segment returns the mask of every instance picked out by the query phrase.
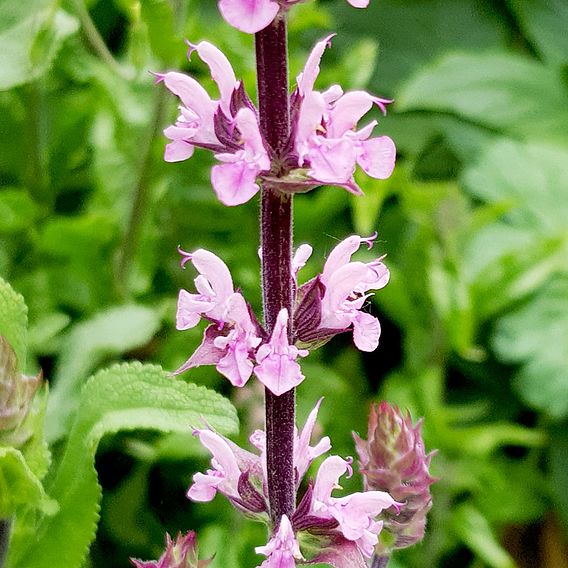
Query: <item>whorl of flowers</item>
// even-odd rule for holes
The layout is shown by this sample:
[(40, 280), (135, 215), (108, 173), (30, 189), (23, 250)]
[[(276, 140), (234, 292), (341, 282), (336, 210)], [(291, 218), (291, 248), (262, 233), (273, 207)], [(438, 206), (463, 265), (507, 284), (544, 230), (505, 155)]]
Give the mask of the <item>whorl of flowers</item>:
[(260, 132), (257, 110), (246, 93), (243, 83), (237, 80), (231, 64), (222, 52), (206, 41), (190, 45), (189, 56), (195, 51), (209, 69), (219, 91), (219, 98), (214, 100), (194, 78), (177, 72), (158, 73), (155, 78), (180, 99), (179, 115), (175, 123), (163, 131), (170, 141), (165, 150), (165, 160), (171, 162), (183, 161), (191, 157), (196, 147), (212, 151), (219, 163), (211, 169), (211, 182), (218, 199), (225, 205), (234, 206), (248, 202), (259, 190), (259, 181), (269, 181), (272, 187), (288, 193), (305, 192), (322, 185), (335, 185), (355, 194), (362, 193), (352, 177), (358, 164), (371, 178), (386, 179), (392, 174), (396, 157), (394, 142), (387, 136), (371, 137), (378, 121), (373, 120), (361, 128), (357, 126), (360, 119), (376, 105), (385, 115), (389, 100), (374, 96), (364, 91), (344, 92), (339, 85), (333, 85), (323, 92), (314, 89), (321, 59), (333, 36), (329, 35), (315, 45), (290, 97), (292, 129), (285, 156), (278, 155), (277, 172), (272, 171), (273, 151)]
[[(218, 256), (202, 248), (190, 254), (181, 250), (183, 267), (190, 261), (199, 273), (194, 282), (196, 294), (183, 289), (179, 292), (176, 323), (178, 331), (196, 327), (202, 318), (208, 322), (201, 345), (175, 373), (180, 373), (201, 365), (212, 365), (235, 386), (243, 387), (253, 374), (276, 395), (281, 395), (302, 382), (305, 378), (296, 359), (309, 355), (308, 349), (320, 345), (338, 333), (352, 331), (356, 347), (364, 351), (373, 351), (378, 345), (380, 334), (379, 319), (363, 310), (371, 290), (383, 288), (389, 280), (389, 272), (380, 257), (367, 263), (350, 259), (363, 243), (372, 248), (376, 235), (366, 238), (353, 235), (340, 242), (330, 253), (321, 274), (298, 288), (296, 306), (291, 317), (286, 308), (280, 311), (271, 336), (262, 327), (241, 293), (235, 290), (229, 269)], [(296, 252), (293, 262), (295, 277), (313, 251), (309, 245), (301, 245)], [(290, 317), (294, 319), (294, 336), (291, 344), (287, 336)]]

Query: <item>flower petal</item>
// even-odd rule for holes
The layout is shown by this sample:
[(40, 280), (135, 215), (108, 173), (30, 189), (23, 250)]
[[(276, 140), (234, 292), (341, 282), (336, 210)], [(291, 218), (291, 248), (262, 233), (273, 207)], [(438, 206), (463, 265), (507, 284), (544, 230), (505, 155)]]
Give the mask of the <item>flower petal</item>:
[(239, 110), (235, 118), (235, 123), (241, 134), (245, 149), (248, 158), (257, 165), (260, 171), (270, 169), (270, 162), (268, 155), (264, 146), (258, 123), (257, 117), (253, 111), (247, 107)]
[(368, 7), (370, 0), (348, 0), (349, 4), (357, 8), (364, 8)]
[(219, 200), (224, 204), (230, 206), (234, 206), (242, 204), (248, 201), (260, 190), (256, 180), (259, 171), (252, 165), (243, 160), (232, 162), (214, 166), (211, 173), (211, 179), (214, 190)]
[(259, 348), (256, 355), (256, 359), (259, 364), (255, 367), (254, 372), (258, 379), (278, 397), (301, 383), (305, 378), (296, 359), (299, 355), (304, 356), (308, 352), (300, 352), (293, 346), (289, 344), (287, 332), (288, 328), (288, 311), (284, 308), (279, 312), (270, 341)]
[(215, 254), (204, 249), (199, 249), (191, 255), (191, 261), (200, 274), (206, 278), (215, 294), (216, 303), (220, 304), (226, 301), (233, 293), (233, 284), (231, 275), (229, 270), (225, 263)]
[(353, 91), (345, 94), (334, 103), (330, 116), (329, 137), (340, 137), (346, 132), (355, 128), (359, 120), (372, 108), (374, 101), (374, 97), (365, 91)]
[(352, 256), (360, 247), (362, 240), (358, 235), (351, 235), (336, 245), (327, 258), (322, 274), (322, 282), (328, 282), (332, 274), (340, 267), (350, 262)]
[(253, 364), (249, 357), (249, 346), (244, 338), (238, 337), (227, 346), (226, 354), (217, 364), (216, 369), (224, 376), (236, 387), (240, 387), (244, 386), (252, 374), (253, 368)]
[(272, 0), (219, 0), (219, 9), (222, 15), (229, 24), (243, 32), (248, 33), (255, 33), (263, 29), (273, 21), (279, 11), (279, 7), (278, 3)]
[(227, 57), (216, 47), (207, 41), (203, 41), (196, 45), (190, 44), (190, 48), (195, 50), (204, 63), (208, 65), (213, 79), (217, 85), (220, 93), (221, 107), (227, 116), (230, 117), (230, 103), (232, 95), (238, 84), (232, 67)]
[(318, 137), (314, 136), (309, 142), (310, 146), (307, 156), (310, 163), (309, 175), (316, 180), (323, 183), (337, 184), (341, 184), (350, 180), (355, 170), (356, 153), (352, 141), (347, 138), (343, 138), (330, 140), (322, 137)]
[(165, 148), (164, 156), (164, 160), (171, 163), (185, 160), (189, 158), (193, 155), (194, 151), (194, 146), (191, 144), (182, 140), (174, 140), (167, 144)]
[(302, 73), (297, 76), (297, 84), (300, 95), (304, 96), (308, 93), (313, 90), (314, 84), (317, 77), (319, 75), (321, 59), (326, 48), (331, 46), (331, 40), (335, 34), (330, 34), (316, 44), (309, 55)]
[(396, 155), (396, 148), (393, 140), (386, 135), (381, 137), (373, 138), (361, 142), (361, 150), (357, 158), (357, 162), (368, 175), (377, 179), (387, 179), (392, 173), (395, 165)]
[(348, 463), (342, 457), (333, 455), (326, 458), (320, 465), (316, 478), (314, 486), (313, 501), (323, 504), (328, 503), (333, 490), (338, 487), (339, 478), (348, 471)]
[(362, 312), (359, 312), (358, 316), (353, 322), (353, 339), (356, 346), (359, 350), (366, 352), (372, 352), (378, 347), (381, 330), (380, 324), (378, 319), (370, 314)]

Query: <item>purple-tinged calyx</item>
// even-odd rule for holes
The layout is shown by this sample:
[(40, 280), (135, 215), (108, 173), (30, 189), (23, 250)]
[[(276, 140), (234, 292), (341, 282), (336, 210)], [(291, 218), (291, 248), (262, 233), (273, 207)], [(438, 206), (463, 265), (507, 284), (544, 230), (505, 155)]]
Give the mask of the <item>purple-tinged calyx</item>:
[[(427, 514), (432, 505), (430, 486), (437, 480), (429, 474), (430, 463), (434, 452), (426, 453), (421, 433), (422, 421), (414, 425), (409, 413), (405, 415), (395, 406), (383, 402), (379, 405), (373, 405), (369, 418), (368, 439), (364, 440), (354, 433), (359, 462), (360, 470), (364, 478), (366, 489), (387, 491), (401, 504), (400, 513), (395, 516), (392, 511), (388, 511), (383, 515), (385, 532), (393, 536), (394, 544), (390, 545), (394, 549), (405, 548), (419, 542), (424, 536)], [(386, 542), (379, 544), (378, 551), (382, 553), (390, 553)]]
[(184, 535), (179, 532), (174, 542), (168, 533), (166, 536), (166, 550), (159, 560), (155, 561), (143, 561), (135, 559), (131, 559), (131, 563), (137, 568), (205, 568), (210, 564), (211, 560), (198, 560), (198, 551), (195, 531), (190, 531)]

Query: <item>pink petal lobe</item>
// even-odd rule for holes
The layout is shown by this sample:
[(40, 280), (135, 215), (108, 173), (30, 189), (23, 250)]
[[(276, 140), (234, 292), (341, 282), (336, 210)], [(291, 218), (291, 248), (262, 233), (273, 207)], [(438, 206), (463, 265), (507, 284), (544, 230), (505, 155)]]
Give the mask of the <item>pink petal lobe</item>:
[(369, 4), (370, 0), (348, 0), (349, 4), (357, 8), (367, 8)]
[(174, 140), (165, 146), (164, 159), (167, 162), (173, 163), (183, 161), (189, 158), (193, 155), (194, 151), (194, 146), (189, 143), (182, 140)]
[(228, 206), (236, 206), (247, 202), (259, 191), (259, 187), (256, 181), (258, 170), (250, 164), (243, 160), (234, 162), (217, 165), (212, 168), (211, 179), (214, 190), (219, 200), (224, 204)]
[(215, 296), (216, 303), (219, 304), (228, 299), (233, 292), (233, 284), (231, 275), (229, 270), (225, 263), (215, 254), (204, 249), (199, 249), (192, 254), (192, 262), (195, 267), (207, 280), (210, 284)]
[(342, 266), (350, 262), (352, 256), (360, 247), (362, 238), (357, 235), (351, 235), (336, 245), (327, 258), (322, 274), (322, 280), (324, 283), (328, 282), (332, 273)]
[(302, 73), (297, 76), (297, 84), (300, 95), (304, 96), (309, 92), (313, 90), (314, 85), (320, 70), (319, 66), (324, 52), (326, 48), (331, 46), (331, 40), (335, 34), (331, 34), (316, 44), (309, 55)]
[(230, 102), (233, 92), (238, 85), (232, 66), (227, 58), (217, 47), (206, 41), (203, 41), (198, 44), (190, 47), (195, 49), (202, 61), (208, 65), (212, 77), (219, 89), (220, 94), (221, 106), (226, 115), (230, 117)]
[(245, 107), (239, 110), (235, 119), (235, 123), (241, 134), (248, 160), (256, 164), (259, 170), (270, 169), (270, 162), (268, 155), (264, 146), (257, 118), (254, 112), (250, 109)]
[(244, 386), (252, 374), (253, 368), (253, 364), (249, 358), (249, 351), (248, 346), (245, 341), (237, 339), (228, 346), (225, 356), (217, 364), (216, 369), (224, 376), (236, 387), (240, 387)]
[(198, 502), (209, 502), (216, 496), (218, 485), (223, 481), (222, 478), (215, 477), (198, 472), (193, 477), (193, 483), (187, 492), (187, 497), (193, 501)]
[(192, 294), (183, 289), (181, 289), (178, 295), (178, 299), (176, 317), (176, 329), (180, 331), (186, 330), (195, 327), (199, 322), (201, 318), (200, 314), (196, 312), (193, 308)]
[(318, 145), (312, 145), (308, 153), (308, 158), (310, 162), (310, 166), (309, 175), (316, 180), (323, 183), (338, 184), (346, 182), (350, 180), (355, 170), (356, 153), (351, 140), (344, 138), (331, 140), (319, 137)]
[(358, 316), (353, 322), (353, 339), (356, 346), (359, 350), (367, 352), (372, 352), (378, 347), (381, 330), (380, 324), (378, 319), (370, 314), (362, 312), (359, 312)]
[(396, 155), (396, 148), (392, 139), (387, 136), (372, 138), (361, 143), (362, 150), (357, 158), (357, 162), (368, 175), (377, 179), (387, 179), (392, 173), (395, 165)]
[(348, 468), (347, 462), (342, 458), (338, 456), (330, 456), (324, 460), (320, 466), (315, 480), (313, 498), (315, 502), (325, 504), (329, 501), (332, 492), (338, 485), (339, 478), (347, 472)]
[(263, 29), (273, 21), (279, 11), (279, 7), (278, 3), (271, 0), (219, 0), (219, 9), (222, 15), (229, 24), (243, 32), (248, 33), (255, 33)]
[(331, 111), (330, 137), (340, 137), (346, 132), (355, 128), (358, 122), (373, 106), (374, 98), (368, 93), (364, 91), (353, 91), (345, 94), (335, 102), (332, 112)]
[(164, 84), (171, 92), (179, 97), (182, 102), (187, 108), (191, 109), (201, 117), (210, 116), (212, 122), (215, 105), (206, 91), (195, 79), (179, 72), (169, 72), (163, 75)]

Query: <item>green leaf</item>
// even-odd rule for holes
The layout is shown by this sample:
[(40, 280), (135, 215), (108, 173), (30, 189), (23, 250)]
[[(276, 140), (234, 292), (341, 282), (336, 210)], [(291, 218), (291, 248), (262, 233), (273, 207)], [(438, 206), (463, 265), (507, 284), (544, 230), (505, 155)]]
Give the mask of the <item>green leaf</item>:
[(485, 562), (492, 568), (516, 568), (516, 564), (498, 541), (491, 528), (486, 518), (474, 507), (468, 504), (462, 504), (455, 510), (452, 521), (453, 527), (455, 531), (465, 544), (470, 548)]
[(425, 67), (409, 80), (397, 97), (398, 110), (445, 112), (457, 115), (465, 119), (490, 128), (500, 130), (521, 138), (537, 138), (568, 143), (568, 135), (565, 125), (568, 121), (568, 93), (560, 71), (547, 68), (541, 64), (526, 58), (505, 53), (487, 53), (483, 54), (447, 54), (432, 65)]
[(54, 513), (57, 505), (48, 498), (40, 481), (28, 466), (21, 452), (11, 447), (0, 447), (0, 518), (8, 518), (15, 514), (18, 508), (22, 506), (41, 509), (46, 513)]
[(87, 376), (106, 358), (118, 356), (148, 343), (158, 330), (160, 323), (160, 314), (157, 310), (137, 305), (125, 305), (108, 309), (92, 318), (73, 327), (64, 343), (59, 360), (50, 397), (47, 415), (47, 429), (46, 433), (48, 440), (55, 441), (66, 432), (70, 419), (78, 406), (80, 389)]
[(7, 341), (11, 346), (16, 354), (19, 370), (25, 369), (27, 343), (27, 308), (23, 298), (20, 294), (16, 293), (13, 289), (7, 282), (0, 278), (0, 333)]
[(372, 2), (366, 10), (354, 10), (343, 0), (338, 0), (332, 8), (338, 23), (334, 29), (345, 29), (347, 33), (341, 33), (336, 42), (337, 49), (346, 51), (356, 37), (367, 36), (379, 41), (379, 60), (374, 73), (373, 87), (376, 93), (391, 95), (398, 84), (417, 70), (423, 68), (429, 61), (450, 49), (470, 49), (475, 51), (504, 45), (507, 32), (493, 9), (484, 9), (477, 0), (424, 0), (409, 2), (397, 0), (384, 0)]
[(141, 8), (141, 17), (146, 25), (147, 29), (150, 46), (153, 52), (160, 60), (163, 64), (170, 64), (178, 59), (183, 48), (175, 28), (173, 10), (171, 4), (168, 0), (141, 0), (140, 4)]
[(125, 430), (152, 429), (164, 432), (185, 432), (193, 425), (207, 424), (223, 433), (236, 432), (238, 424), (235, 410), (227, 400), (214, 392), (169, 376), (160, 367), (136, 363), (115, 366), (94, 375), (85, 385), (81, 394), (81, 401), (62, 460), (49, 490), (49, 495), (59, 503), (60, 508), (56, 515), (42, 519), (37, 529), (37, 538), (24, 550), (19, 550), (10, 567), (19, 568), (51, 568), (58, 565), (67, 568), (80, 568), (95, 535), (101, 494), (94, 465), (96, 449), (103, 436)]
[(505, 202), (510, 206), (504, 218), (509, 225), (529, 230), (554, 234), (565, 231), (568, 212), (568, 170), (565, 165), (568, 161), (568, 149), (551, 145), (531, 143), (520, 143), (502, 139), (489, 146), (477, 164), (467, 170), (464, 179), (466, 188), (476, 197), (489, 202)]
[[(52, 0), (34, 0), (30, 2), (20, 2), (16, 0), (2, 0), (2, 16), (3, 22), (0, 26), (0, 91), (9, 89), (35, 80), (49, 69), (59, 50), (64, 40), (78, 30), (78, 21), (62, 10), (57, 10), (57, 3)], [(8, 17), (4, 18), (5, 10)]]
[(530, 405), (543, 411), (555, 418), (568, 417), (568, 352), (565, 347), (568, 343), (568, 275), (557, 278), (539, 292), (533, 301), (506, 316), (498, 323), (494, 340), (494, 348), (503, 361), (523, 364), (515, 380), (515, 387), (520, 394)]
[(502, 207), (503, 214), (501, 219), (480, 229), (473, 234), (467, 247), (464, 269), (468, 281), (474, 283), (477, 309), (481, 319), (489, 317), (535, 292), (555, 273), (566, 270), (566, 257), (568, 249), (568, 234), (565, 227), (565, 220), (568, 215), (568, 174), (564, 165), (568, 162), (568, 151), (554, 146), (531, 143), (518, 143), (508, 140), (499, 140), (488, 147), (476, 165), (465, 171), (464, 180), (466, 189), (477, 198), (488, 202), (491, 207)]
[(10, 188), (4, 188), (0, 194), (0, 233), (13, 233), (27, 229), (33, 224), (38, 212), (38, 208), (26, 191), (20, 189)]
[(545, 60), (558, 65), (568, 62), (568, 43), (566, 33), (566, 27), (568, 20), (568, 3), (563, 0), (508, 0), (525, 33)]

